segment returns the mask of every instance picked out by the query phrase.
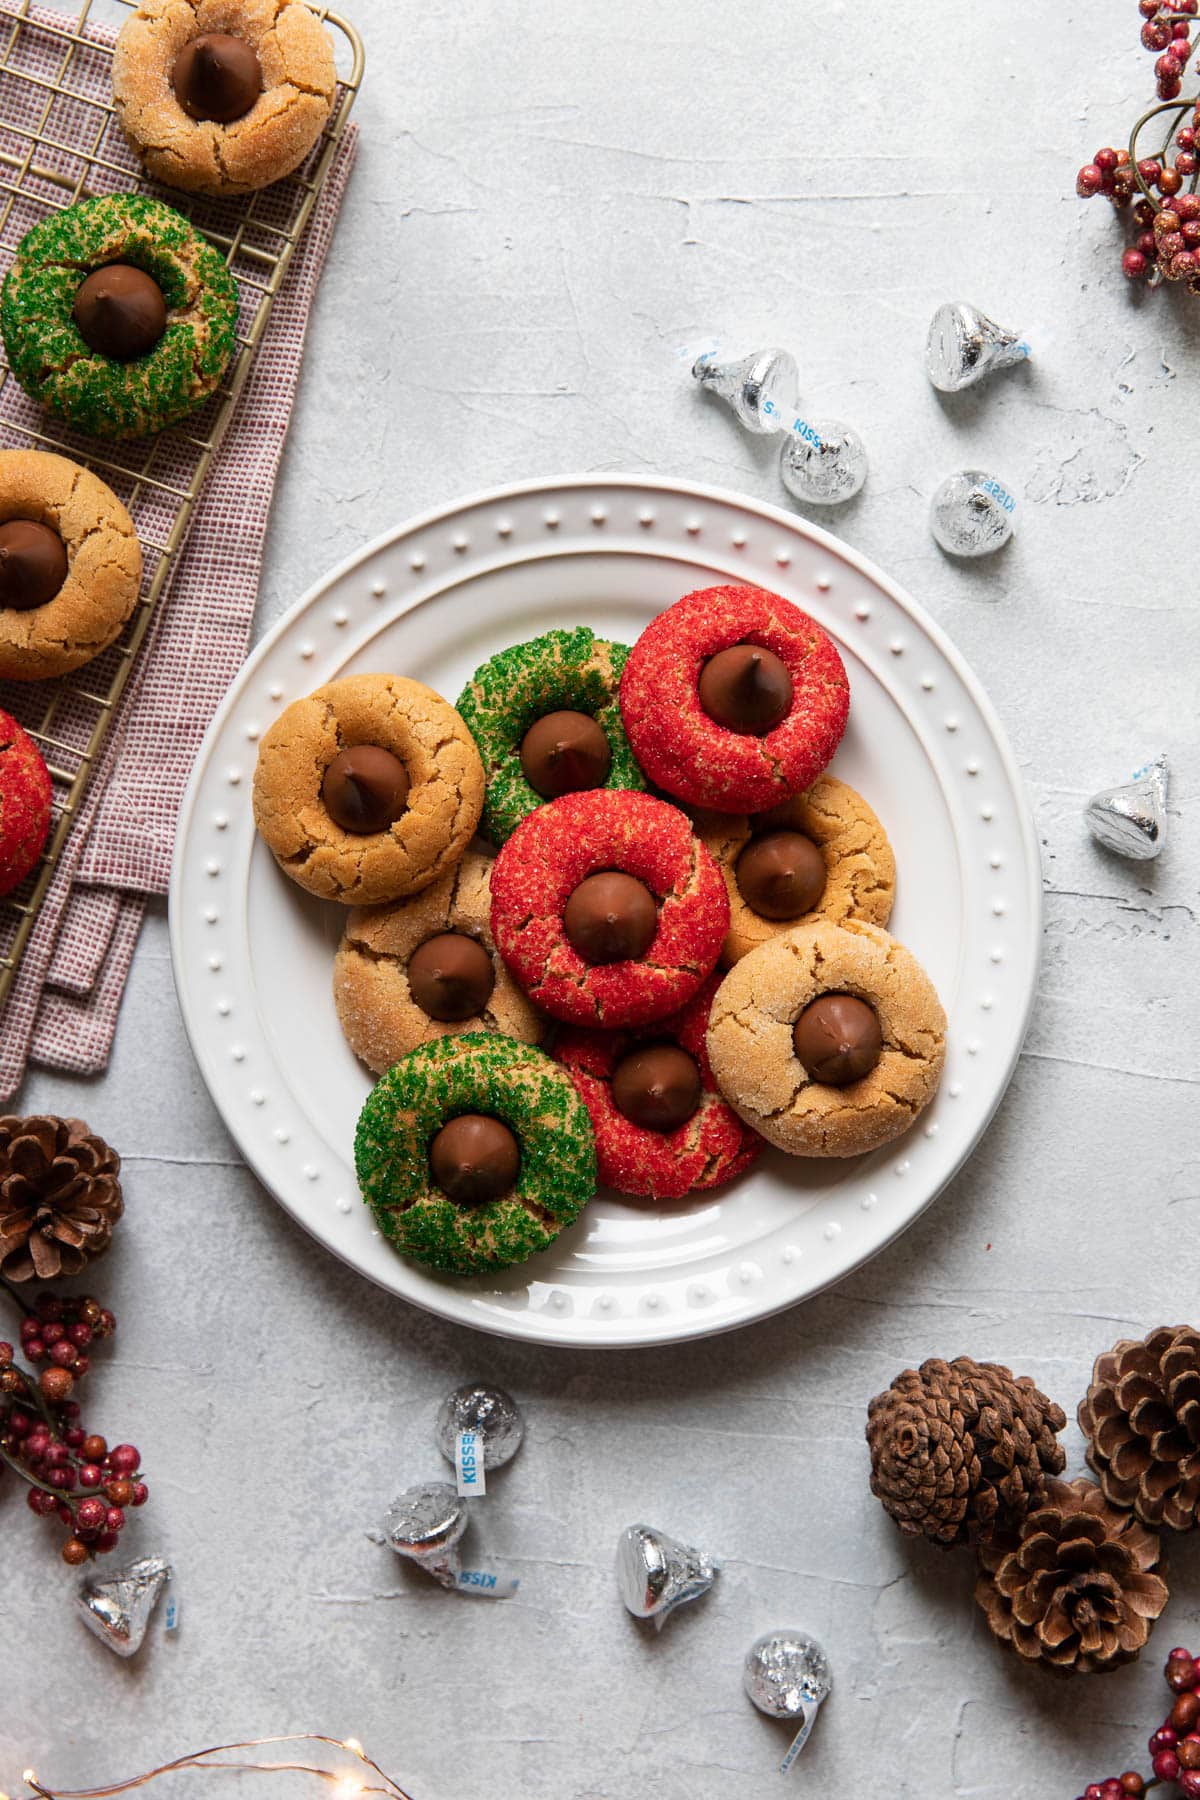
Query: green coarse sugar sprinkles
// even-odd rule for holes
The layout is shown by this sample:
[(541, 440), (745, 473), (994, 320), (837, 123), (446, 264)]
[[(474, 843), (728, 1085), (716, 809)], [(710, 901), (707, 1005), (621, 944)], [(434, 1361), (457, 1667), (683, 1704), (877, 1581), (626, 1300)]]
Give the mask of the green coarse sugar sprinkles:
[[(22, 239), (0, 296), (0, 329), (11, 369), (26, 393), (80, 430), (101, 437), (134, 437), (156, 432), (195, 411), (217, 386), (236, 348), (238, 297), (236, 285), (222, 258), (183, 216), (161, 202), (140, 194), (116, 194), (77, 203), (40, 221)], [(145, 356), (120, 363), (88, 347), (73, 318), (75, 294), (88, 272), (118, 261), (141, 269), (156, 281), (166, 301), (168, 323), (161, 339)]]
[[(355, 1137), (355, 1162), (360, 1189), (382, 1231), (400, 1252), (434, 1268), (457, 1274), (486, 1273), (518, 1263), (550, 1245), (593, 1196), (598, 1178), (590, 1118), (567, 1073), (540, 1049), (486, 1032), (435, 1039), (414, 1049), (380, 1079), (362, 1108)], [(451, 1118), (471, 1112), (493, 1116), (509, 1126), (520, 1146), (520, 1169), (514, 1189), (495, 1200), (469, 1210), (456, 1204), (434, 1184), (429, 1162), (431, 1140)]]
[(522, 738), (539, 717), (564, 709), (592, 715), (607, 739), (612, 759), (606, 788), (643, 790), (647, 784), (626, 739), (618, 701), (619, 681), (630, 651), (625, 645), (597, 638), (586, 626), (571, 630), (554, 630), (500, 652), (478, 668), (456, 704), (474, 738), (483, 761), (487, 783), (482, 826), (497, 847), (505, 842), (523, 818), (545, 802), (524, 777), (520, 756)]

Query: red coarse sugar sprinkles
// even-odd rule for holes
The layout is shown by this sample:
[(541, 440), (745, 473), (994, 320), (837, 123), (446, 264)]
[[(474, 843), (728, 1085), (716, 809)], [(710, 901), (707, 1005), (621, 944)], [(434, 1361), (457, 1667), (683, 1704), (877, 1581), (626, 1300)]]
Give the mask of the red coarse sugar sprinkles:
[(0, 710), (0, 895), (12, 891), (35, 866), (50, 831), (52, 802), (52, 783), (47, 767), (37, 747), (14, 718)]
[[(655, 784), (683, 801), (724, 812), (749, 813), (765, 810), (810, 784), (832, 759), (845, 729), (849, 706), (849, 685), (842, 659), (829, 636), (815, 621), (784, 597), (748, 585), (710, 587), (685, 596), (651, 622), (632, 649), (621, 683), (620, 702), (626, 732), (639, 764)], [(699, 701), (698, 684), (703, 665), (720, 651), (747, 642), (772, 651), (786, 665), (793, 687), (791, 706), (780, 724), (761, 737), (731, 731), (710, 718)]]
[[(714, 968), (729, 925), (728, 899), (722, 874), (683, 814), (663, 801), (632, 791), (595, 790), (566, 795), (530, 813), (501, 849), (493, 868), (491, 926), (500, 954), (530, 997), (553, 1017), (567, 1023), (611, 1029), (642, 1024), (668, 1016), (687, 1003)], [(649, 887), (659, 903), (658, 930), (643, 959), (599, 965), (587, 964), (567, 939), (562, 917), (568, 898), (587, 876), (611, 869), (627, 873)]]
[[(568, 1029), (560, 1033), (552, 1052), (568, 1071), (592, 1119), (601, 1182), (623, 1193), (658, 1200), (676, 1200), (694, 1191), (710, 1189), (745, 1171), (764, 1148), (763, 1142), (722, 1099), (710, 1070), (705, 1041), (712, 1000), (720, 980), (713, 974), (683, 1010), (655, 1024), (626, 1032)], [(620, 1059), (640, 1044), (675, 1043), (695, 1060), (700, 1072), (702, 1093), (699, 1109), (685, 1124), (664, 1133), (637, 1125), (616, 1107), (610, 1081)]]

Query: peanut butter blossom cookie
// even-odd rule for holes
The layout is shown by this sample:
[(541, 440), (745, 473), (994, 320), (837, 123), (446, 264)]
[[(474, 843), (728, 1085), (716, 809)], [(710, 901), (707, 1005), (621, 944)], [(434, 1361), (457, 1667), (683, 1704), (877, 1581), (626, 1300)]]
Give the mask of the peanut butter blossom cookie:
[(810, 784), (831, 760), (844, 731), (849, 707), (849, 687), (841, 657), (828, 635), (806, 614), (782, 597), (753, 586), (721, 586), (690, 593), (653, 620), (634, 645), (622, 676), (620, 698), (626, 732), (638, 762), (654, 784), (683, 801), (722, 812), (747, 813), (766, 810)]
[(837, 923), (856, 918), (885, 927), (891, 914), (895, 890), (895, 859), (886, 835), (873, 810), (851, 786), (825, 774), (809, 788), (770, 811), (747, 817), (700, 811), (694, 817), (698, 833), (724, 873), (730, 902), (731, 924), (722, 955), (724, 963), (733, 964), (752, 949), (816, 914)]
[(68, 672), (88, 663), (117, 637), (137, 602), (142, 568), (140, 547), (132, 521), (116, 495), (94, 474), (63, 456), (27, 450), (0, 450), (0, 678), (34, 681)]
[(496, 950), (490, 928), (490, 859), (469, 850), (458, 865), (420, 894), (387, 906), (355, 909), (349, 916), (335, 961), (334, 998), (343, 1031), (356, 1054), (379, 1074), (423, 1042), (439, 1036), (491, 1030), (516, 1040), (537, 1043), (544, 1023), (516, 984)]
[(261, 739), (254, 783), (255, 825), (286, 875), (312, 894), (349, 905), (373, 905), (414, 894), (430, 886), (459, 862), (478, 824), (483, 794), (483, 774), (477, 751), (459, 714), (433, 690), (413, 680), (382, 674), (362, 674), (334, 680), (287, 707)]
[(299, 0), (142, 0), (120, 31), (113, 57), (113, 98), (118, 121), (151, 176), (171, 187), (213, 195), (237, 195), (261, 188), (294, 171), (315, 145), (331, 113), (337, 88), (332, 41), (314, 12)]
[(48, 769), (37, 747), (14, 718), (0, 710), (0, 895), (13, 891), (35, 866), (49, 834), (52, 810), (52, 784)]
[(238, 309), (237, 288), (223, 260), (185, 218), (159, 201), (138, 194), (117, 194), (79, 202), (38, 222), (22, 239), (0, 297), (0, 329), (12, 371), (28, 394), (81, 431), (104, 437), (134, 437), (156, 432), (195, 411), (216, 388), (235, 350)]
[(911, 953), (881, 928), (852, 919), (839, 926), (818, 919), (764, 943), (742, 958), (722, 982), (713, 1004), (707, 1042), (713, 1072), (725, 1098), (754, 1130), (785, 1151), (807, 1157), (851, 1156), (874, 1150), (906, 1131), (936, 1093), (944, 1062), (946, 1017), (931, 982)]
[(626, 646), (596, 638), (588, 628), (552, 631), (499, 653), (478, 669), (459, 698), (458, 707), (476, 739), (487, 777), (483, 827), (494, 843), (502, 845), (527, 815), (545, 802), (570, 792), (603, 788), (642, 790), (646, 783), (630, 749), (621, 720), (617, 691), (629, 652)]
[(487, 1033), (436, 1039), (417, 1048), (390, 1069), (375, 1086), (360, 1114), (355, 1141), (356, 1170), (362, 1193), (383, 1232), (402, 1253), (435, 1268), (458, 1274), (485, 1273), (518, 1263), (550, 1245), (595, 1192), (596, 1164), (589, 1116), (567, 1073), (537, 1048)]
[(592, 1119), (601, 1182), (624, 1193), (658, 1199), (679, 1199), (690, 1192), (710, 1189), (746, 1170), (763, 1148), (763, 1142), (722, 1099), (709, 1065), (705, 1038), (718, 978), (714, 974), (680, 1013), (633, 1032), (562, 1030), (552, 1052), (571, 1075)]
[(722, 875), (681, 812), (656, 798), (635, 792), (572, 793), (544, 805), (524, 820), (500, 851), (492, 875), (492, 931), (500, 953), (532, 1000), (555, 1018), (574, 1024), (611, 1028), (641, 1024), (672, 1014), (691, 999), (716, 963), (728, 927), (729, 909)]

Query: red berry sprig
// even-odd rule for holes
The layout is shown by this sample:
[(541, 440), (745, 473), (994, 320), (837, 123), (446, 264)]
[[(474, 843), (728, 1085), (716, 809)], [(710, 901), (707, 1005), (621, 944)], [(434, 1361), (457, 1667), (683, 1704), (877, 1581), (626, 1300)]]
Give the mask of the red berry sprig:
[(28, 1485), (27, 1504), (37, 1516), (56, 1519), (68, 1532), (60, 1554), (74, 1566), (116, 1547), (129, 1507), (141, 1507), (149, 1496), (140, 1472), (140, 1452), (127, 1442), (110, 1448), (105, 1437), (88, 1432), (80, 1420), (80, 1405), (71, 1397), (77, 1380), (87, 1373), (92, 1342), (110, 1336), (117, 1325), (113, 1314), (90, 1296), (63, 1298), (43, 1293), (21, 1326), (21, 1347), (29, 1362), (43, 1366), (37, 1375), (17, 1362), (13, 1345), (0, 1341), (0, 1465), (7, 1464)]
[(1148, 1779), (1133, 1771), (1088, 1786), (1078, 1800), (1138, 1800), (1156, 1787), (1169, 1786), (1186, 1800), (1200, 1800), (1200, 1659), (1181, 1646), (1170, 1651), (1164, 1669), (1165, 1679), (1174, 1699), (1162, 1725), (1151, 1736), (1148, 1745), (1154, 1775)]
[[(1200, 294), (1200, 166), (1196, 145), (1200, 132), (1200, 98), (1181, 99), (1182, 78), (1196, 47), (1191, 38), (1192, 22), (1200, 12), (1200, 0), (1139, 0), (1144, 47), (1157, 53), (1156, 74), (1160, 102), (1134, 125), (1128, 149), (1103, 148), (1077, 172), (1076, 191), (1082, 199), (1103, 195), (1119, 210), (1129, 214), (1133, 233), (1122, 254), (1122, 270), (1127, 279), (1156, 287), (1164, 280), (1187, 282), (1190, 292)], [(1154, 155), (1139, 155), (1139, 141), (1154, 120), (1170, 114), (1165, 141)]]

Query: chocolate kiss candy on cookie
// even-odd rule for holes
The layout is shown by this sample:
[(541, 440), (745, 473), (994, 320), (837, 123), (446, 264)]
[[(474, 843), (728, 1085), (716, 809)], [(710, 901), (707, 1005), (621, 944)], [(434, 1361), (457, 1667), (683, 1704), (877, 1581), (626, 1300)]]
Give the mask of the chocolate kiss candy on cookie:
[(827, 876), (826, 860), (811, 839), (797, 831), (779, 830), (751, 840), (736, 861), (736, 878), (738, 889), (747, 906), (761, 917), (774, 921), (798, 918), (816, 907), (824, 892)]
[(742, 643), (717, 653), (706, 662), (699, 676), (698, 693), (702, 708), (716, 723), (742, 735), (765, 736), (785, 719), (793, 699), (793, 685), (787, 667), (774, 653), (758, 645)]
[(414, 1001), (428, 1017), (441, 1022), (459, 1022), (479, 1015), (487, 1004), (495, 988), (495, 970), (490, 955), (476, 939), (459, 932), (446, 932), (425, 940), (410, 957), (407, 967), (408, 984)]
[(548, 714), (537, 720), (524, 735), (520, 748), (521, 767), (529, 785), (544, 798), (557, 798), (568, 792), (594, 789), (605, 785), (611, 765), (611, 751), (606, 735), (593, 717), (577, 711), (563, 710)]
[(700, 1104), (702, 1089), (700, 1071), (693, 1057), (676, 1045), (663, 1043), (635, 1049), (621, 1059), (612, 1073), (612, 1099), (620, 1112), (633, 1123), (646, 1129), (666, 1133), (676, 1130), (692, 1118)]
[(243, 117), (254, 105), (262, 93), (262, 70), (257, 54), (244, 40), (226, 33), (203, 33), (186, 43), (176, 55), (172, 70), (172, 83), (181, 107), (193, 120), (229, 123)]
[(564, 909), (563, 924), (568, 941), (583, 959), (594, 966), (641, 958), (659, 929), (657, 905), (649, 889), (638, 879), (618, 871), (606, 871), (587, 877), (571, 894)]
[(435, 1182), (452, 1201), (465, 1208), (477, 1207), (496, 1199), (511, 1189), (516, 1181), (520, 1163), (520, 1149), (515, 1135), (503, 1122), (487, 1115), (470, 1113), (460, 1115), (449, 1121), (435, 1136), (430, 1148), (430, 1166)]
[(82, 281), (73, 301), (73, 318), (86, 344), (95, 352), (118, 362), (131, 362), (149, 354), (163, 337), (167, 323), (166, 303), (160, 286), (143, 270), (126, 263), (114, 263), (97, 268)]
[(877, 1066), (882, 1050), (882, 1034), (877, 1015), (872, 1007), (850, 994), (823, 994), (808, 1005), (796, 1021), (793, 1032), (793, 1042), (797, 1057), (813, 1080), (829, 1086), (843, 1087), (861, 1079)]
[(32, 610), (45, 604), (59, 592), (68, 574), (68, 560), (65, 545), (57, 533), (42, 523), (24, 519), (11, 519), (0, 526), (0, 607), (20, 611)]
[(347, 832), (366, 834), (384, 831), (405, 811), (410, 785), (409, 778), (403, 763), (389, 751), (374, 745), (356, 745), (341, 752), (327, 767), (322, 783), (322, 797), (333, 821)]

